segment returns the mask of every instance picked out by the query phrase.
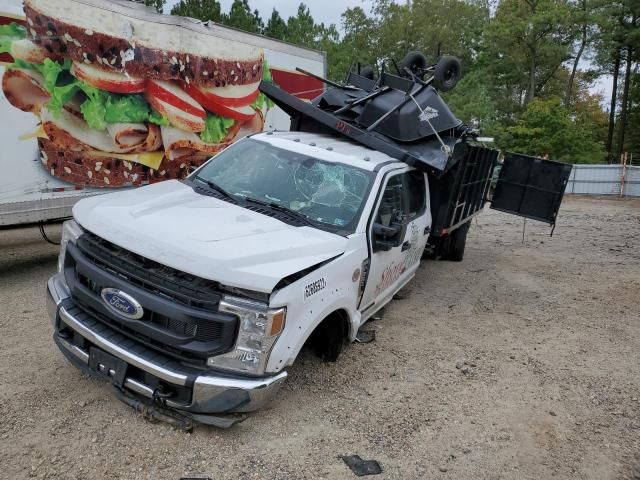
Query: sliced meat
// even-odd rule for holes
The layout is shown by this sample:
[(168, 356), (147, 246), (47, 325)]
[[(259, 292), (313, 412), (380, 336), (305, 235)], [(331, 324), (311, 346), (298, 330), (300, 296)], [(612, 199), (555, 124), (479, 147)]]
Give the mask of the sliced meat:
[(127, 153), (133, 151), (136, 147), (127, 147), (117, 144), (106, 130), (101, 131), (90, 128), (85, 121), (66, 110), (62, 109), (57, 119), (47, 108), (42, 108), (41, 113), (42, 124), (44, 129), (51, 141), (55, 143), (59, 148), (74, 151), (84, 151), (94, 149), (106, 152), (121, 153)]
[(116, 123), (107, 125), (107, 131), (116, 144), (124, 148), (132, 148), (134, 152), (149, 152), (159, 150), (162, 145), (162, 140), (159, 126), (153, 124), (123, 123)]
[(203, 154), (203, 153), (212, 155), (217, 153), (231, 144), (240, 130), (241, 124), (237, 122), (230, 129), (227, 135), (223, 141), (217, 144), (203, 142), (197, 134), (179, 129), (172, 126), (161, 126), (162, 135), (162, 139), (165, 151), (165, 156), (170, 160), (175, 160), (191, 156), (198, 153)]
[(44, 78), (38, 73), (30, 70), (18, 69), (9, 69), (4, 72), (2, 80), (2, 86), (4, 94), (11, 105), (23, 111), (38, 114), (51, 97), (44, 87)]
[(49, 52), (44, 48), (36, 44), (29, 39), (14, 40), (11, 45), (11, 55), (15, 58), (34, 63), (42, 64), (46, 58), (51, 58)]

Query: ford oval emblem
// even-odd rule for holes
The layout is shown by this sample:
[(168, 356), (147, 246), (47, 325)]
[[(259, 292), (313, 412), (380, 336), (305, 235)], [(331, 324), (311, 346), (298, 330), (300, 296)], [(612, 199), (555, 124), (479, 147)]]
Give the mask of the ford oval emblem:
[(106, 306), (114, 312), (128, 319), (135, 320), (141, 319), (143, 317), (144, 311), (139, 302), (131, 296), (126, 293), (114, 288), (104, 288), (101, 292), (101, 296)]

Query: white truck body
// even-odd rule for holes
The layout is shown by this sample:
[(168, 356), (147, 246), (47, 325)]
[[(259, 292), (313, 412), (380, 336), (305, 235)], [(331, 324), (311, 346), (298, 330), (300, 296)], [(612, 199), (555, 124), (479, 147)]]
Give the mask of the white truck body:
[[(381, 200), (381, 194), (390, 178), (412, 170), (408, 166), (385, 155), (334, 138), (296, 132), (253, 136), (281, 148), (305, 154), (333, 163), (343, 163), (377, 173), (355, 232), (346, 237), (309, 227), (296, 227), (216, 198), (202, 196), (184, 183), (171, 181), (121, 193), (84, 200), (74, 207), (74, 217), (80, 225), (98, 236), (152, 260), (191, 274), (245, 290), (270, 294), (269, 307), (287, 307), (287, 325), (282, 336), (275, 345), (266, 368), (266, 373), (275, 373), (292, 364), (301, 348), (318, 324), (332, 313), (341, 310), (348, 314), (351, 341), (362, 324), (381, 308), (414, 276), (427, 240), (431, 222), (427, 177), (423, 174), (426, 192), (424, 212), (409, 223), (406, 235), (410, 248), (403, 250), (401, 246), (372, 254), (365, 289), (360, 293), (360, 278), (352, 280), (369, 256), (371, 245), (371, 219)], [(321, 268), (282, 289), (273, 290), (281, 279), (330, 259), (334, 259)], [(304, 293), (315, 281), (320, 283), (317, 293)]]
[[(270, 342), (261, 368), (247, 375), (228, 370), (213, 357), (210, 370), (204, 370), (194, 379), (193, 400), (189, 405), (166, 404), (184, 412), (221, 413), (249, 411), (260, 407), (273, 395), (286, 376), (286, 367), (292, 365), (302, 348), (322, 322), (338, 314), (347, 322), (341, 340), (355, 340), (359, 328), (415, 276), (430, 231), (431, 221), (428, 178), (425, 174), (383, 154), (331, 136), (307, 133), (259, 133), (240, 142), (211, 160), (193, 174), (191, 179), (221, 156), (246, 142), (263, 142), (284, 151), (317, 159), (327, 164), (354, 167), (371, 176), (371, 184), (352, 232), (348, 234), (334, 233), (310, 226), (296, 226), (219, 197), (204, 194), (188, 182), (169, 181), (125, 192), (84, 199), (73, 210), (75, 225), (66, 228), (70, 231), (76, 230), (75, 238), (85, 232), (158, 264), (224, 286), (224, 290), (259, 298), (249, 302), (254, 310), (264, 312), (286, 312), (284, 326)], [(49, 310), (57, 332), (54, 336), (61, 350), (82, 369), (91, 361), (88, 347), (97, 347), (129, 365), (179, 384), (186, 376), (162, 366), (146, 363), (133, 352), (102, 338), (102, 328), (94, 329), (74, 312), (65, 247), (76, 240), (68, 234), (62, 250), (60, 272), (49, 281)], [(402, 197), (418, 205), (413, 213), (404, 214), (406, 228), (395, 246), (384, 249), (375, 248), (374, 220), (379, 222), (383, 201), (388, 202), (388, 192), (407, 191), (406, 178), (413, 178), (416, 197)], [(124, 379), (124, 388), (149, 397), (154, 387), (141, 386), (133, 379)], [(242, 407), (217, 400), (221, 395), (244, 395), (248, 400)], [(136, 289), (132, 285), (119, 299), (135, 296)], [(220, 301), (220, 308), (235, 301), (233, 294)], [(81, 343), (70, 345), (66, 339), (72, 332)], [(201, 383), (214, 390), (204, 395)], [(245, 324), (241, 323), (239, 337), (244, 334)], [(233, 375), (233, 384), (229, 386), (228, 375)]]
[[(84, 188), (70, 184), (51, 175), (41, 164), (35, 133), (39, 120), (33, 115), (14, 108), (0, 90), (0, 116), (3, 120), (3, 127), (0, 131), (0, 142), (2, 149), (0, 156), (0, 169), (3, 173), (0, 179), (0, 227), (42, 222), (71, 216), (71, 208), (79, 199), (110, 191), (103, 188)], [(215, 34), (220, 41), (233, 40), (262, 48), (275, 80), (286, 90), (300, 98), (310, 99), (322, 92), (322, 84), (313, 78), (296, 72), (296, 66), (321, 77), (325, 73), (326, 65), (324, 53), (303, 48), (226, 27), (215, 26)], [(0, 0), (0, 25), (15, 22), (25, 24), (21, 0)], [(289, 116), (276, 106), (267, 113), (263, 131), (280, 130), (289, 130)], [(0, 58), (0, 79), (5, 71), (4, 65), (12, 59), (3, 54)]]

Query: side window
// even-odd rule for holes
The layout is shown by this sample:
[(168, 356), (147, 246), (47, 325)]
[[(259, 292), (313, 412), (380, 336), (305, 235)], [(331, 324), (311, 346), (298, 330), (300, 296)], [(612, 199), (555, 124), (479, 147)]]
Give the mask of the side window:
[(405, 173), (405, 183), (408, 196), (408, 213), (407, 211), (408, 218), (412, 219), (421, 215), (425, 211), (426, 205), (426, 191), (424, 174), (416, 170)]
[(399, 211), (401, 215), (404, 214), (404, 210), (403, 206), (404, 202), (403, 181), (404, 174), (398, 174), (389, 178), (387, 184), (383, 193), (376, 220), (376, 222), (386, 226), (390, 226), (394, 213)]

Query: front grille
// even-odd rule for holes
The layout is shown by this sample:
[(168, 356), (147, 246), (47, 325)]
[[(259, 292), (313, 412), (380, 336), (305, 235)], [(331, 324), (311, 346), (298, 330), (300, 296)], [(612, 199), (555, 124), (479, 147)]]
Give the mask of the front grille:
[[(200, 319), (190, 322), (183, 321), (178, 319), (173, 319), (165, 315), (146, 309), (141, 320), (152, 324), (177, 334), (192, 338), (198, 341), (207, 342), (218, 340), (222, 337), (223, 331), (222, 325), (218, 323), (213, 323), (207, 320)], [(99, 296), (101, 293), (101, 288), (92, 280), (81, 273), (77, 272), (77, 277), (80, 283)]]
[[(226, 352), (233, 348), (237, 326), (237, 317), (217, 311), (222, 295), (217, 282), (205, 279), (174, 269), (131, 252), (86, 231), (74, 244), (69, 245), (65, 262), (65, 275), (70, 286), (72, 296), (77, 306), (96, 319), (125, 335), (163, 353), (190, 364), (203, 364), (208, 357)], [(114, 287), (130, 293), (135, 293), (135, 298), (142, 304), (144, 313), (142, 318), (137, 320), (124, 319), (107, 308), (101, 297), (102, 290), (108, 287)]]
[(144, 289), (187, 306), (215, 311), (221, 296), (218, 283), (192, 275), (164, 265), (131, 252), (86, 231), (79, 239), (77, 245), (80, 251), (93, 263), (100, 267), (125, 279), (129, 282)]

